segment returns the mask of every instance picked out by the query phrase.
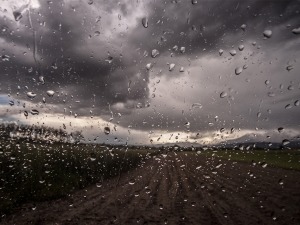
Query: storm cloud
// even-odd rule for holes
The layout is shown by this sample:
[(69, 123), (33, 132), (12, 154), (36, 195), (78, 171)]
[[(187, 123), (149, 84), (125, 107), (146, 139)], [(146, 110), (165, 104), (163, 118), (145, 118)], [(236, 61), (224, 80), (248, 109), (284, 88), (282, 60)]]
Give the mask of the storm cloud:
[[(299, 107), (297, 102), (300, 98), (299, 55), (300, 37), (294, 29), (299, 29), (299, 1), (262, 1), (258, 0), (246, 1), (198, 1), (197, 5), (189, 1), (178, 0), (168, 1), (141, 1), (137, 0), (111, 1), (82, 1), (78, 0), (38, 1), (22, 1), (3, 1), (0, 13), (2, 56), (0, 77), (2, 120), (16, 120), (21, 123), (36, 123), (38, 117), (50, 125), (63, 115), (66, 121), (81, 121), (78, 126), (89, 137), (100, 136), (101, 141), (118, 139), (125, 142), (131, 139), (133, 143), (190, 142), (197, 140), (207, 143), (252, 136), (260, 140), (277, 141), (284, 138), (296, 138), (300, 133)], [(40, 114), (26, 120), (22, 111), (34, 108), (39, 109)], [(104, 136), (103, 126), (119, 127), (109, 136)], [(277, 127), (285, 127), (285, 133), (278, 135)], [(33, 92), (37, 95), (30, 100), (26, 92)], [(56, 92), (52, 98), (47, 95), (48, 89)], [(220, 135), (220, 128), (226, 129), (228, 135)], [(152, 50), (156, 50), (159, 54), (153, 58)], [(9, 101), (17, 102), (14, 106), (9, 106)], [(54, 117), (50, 121), (46, 114)], [(58, 119), (56, 125), (64, 122)], [(141, 22), (148, 20), (147, 26)], [(234, 127), (235, 133), (229, 132)], [(22, 18), (16, 18), (20, 13)], [(90, 126), (97, 127), (91, 130)]]

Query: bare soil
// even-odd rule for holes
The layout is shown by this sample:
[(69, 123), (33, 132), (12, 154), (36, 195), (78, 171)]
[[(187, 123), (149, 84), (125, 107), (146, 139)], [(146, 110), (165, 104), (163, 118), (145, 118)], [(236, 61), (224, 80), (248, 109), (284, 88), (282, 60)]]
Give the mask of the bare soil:
[(208, 158), (188, 153), (181, 153), (177, 154), (172, 152), (146, 161), (143, 165), (118, 177), (103, 182), (101, 188), (94, 185), (84, 190), (80, 190), (65, 198), (53, 201), (26, 205), (8, 217), (3, 219), (1, 224), (32, 224), (59, 225), (63, 224), (70, 225), (78, 224), (82, 225), (107, 224), (193, 224), (276, 224), (300, 224), (300, 172), (278, 168), (264, 167), (258, 164), (235, 162), (218, 158)]

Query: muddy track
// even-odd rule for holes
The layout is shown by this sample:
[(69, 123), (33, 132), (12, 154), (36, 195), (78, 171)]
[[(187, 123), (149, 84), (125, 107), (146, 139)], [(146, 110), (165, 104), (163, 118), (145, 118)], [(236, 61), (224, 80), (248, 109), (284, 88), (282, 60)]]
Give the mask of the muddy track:
[[(49, 202), (39, 203), (34, 211), (30, 205), (21, 209), (16, 213), (2, 220), (1, 224), (36, 224), (54, 225), (67, 224), (71, 225), (78, 224), (82, 225), (95, 224), (178, 224), (289, 224), (300, 224), (300, 172), (269, 167), (263, 168), (258, 165), (234, 162), (217, 158), (213, 158), (208, 160), (204, 157), (182, 153), (178, 154), (170, 153), (166, 156), (162, 156), (149, 160), (140, 167), (113, 179), (104, 182), (101, 187), (92, 186), (77, 192), (66, 198)], [(282, 178), (283, 184), (278, 182)]]

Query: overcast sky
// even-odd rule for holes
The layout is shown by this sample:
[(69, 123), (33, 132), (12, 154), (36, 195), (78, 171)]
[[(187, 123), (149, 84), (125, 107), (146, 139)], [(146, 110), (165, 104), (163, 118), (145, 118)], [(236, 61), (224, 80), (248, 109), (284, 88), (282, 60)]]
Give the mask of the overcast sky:
[[(55, 0), (51, 1), (27, 0), (1, 0), (0, 11), (0, 38), (2, 59), (0, 63), (0, 117), (2, 121), (15, 121), (19, 123), (35, 124), (62, 127), (64, 123), (69, 131), (82, 130), (86, 139), (109, 143), (150, 144), (184, 142), (211, 144), (233, 140), (276, 141), (299, 138), (300, 133), (300, 78), (299, 74), (300, 46), (300, 0), (257, 0), (247, 1), (199, 0), (194, 4), (189, 0), (146, 1), (138, 0), (109, 1), (101, 0)], [(24, 110), (29, 112), (33, 109), (39, 110), (39, 115), (24, 116)], [(111, 133), (105, 136), (104, 129), (107, 125), (111, 129)], [(54, 91), (53, 97), (49, 97), (46, 91)], [(283, 133), (278, 132), (278, 127), (284, 127)], [(34, 97), (27, 97), (33, 93)]]

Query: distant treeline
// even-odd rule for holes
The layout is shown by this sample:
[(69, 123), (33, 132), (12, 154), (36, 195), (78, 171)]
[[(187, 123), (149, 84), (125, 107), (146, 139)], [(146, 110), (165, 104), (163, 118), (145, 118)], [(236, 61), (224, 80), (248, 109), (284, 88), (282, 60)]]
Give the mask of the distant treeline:
[(70, 133), (62, 129), (56, 129), (51, 127), (43, 126), (31, 125), (12, 123), (14, 122), (10, 123), (4, 123), (0, 124), (0, 138), (3, 139), (24, 139), (32, 141), (35, 140), (40, 141), (63, 142), (69, 142), (73, 143), (76, 142), (80, 142), (83, 138), (82, 133), (81, 131), (77, 131)]

